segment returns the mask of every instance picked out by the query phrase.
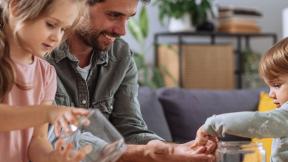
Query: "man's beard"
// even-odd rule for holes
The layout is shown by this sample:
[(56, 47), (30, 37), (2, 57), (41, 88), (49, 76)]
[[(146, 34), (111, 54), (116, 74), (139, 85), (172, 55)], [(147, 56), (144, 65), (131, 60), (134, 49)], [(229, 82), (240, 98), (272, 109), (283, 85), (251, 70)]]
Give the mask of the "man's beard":
[(111, 34), (109, 33), (104, 31), (100, 32), (95, 31), (91, 30), (78, 30), (76, 32), (78, 36), (86, 45), (91, 47), (99, 51), (106, 51), (110, 49), (111, 45), (109, 46), (105, 46), (104, 47), (103, 42), (100, 41), (99, 37), (105, 35), (107, 33), (108, 33), (108, 35), (118, 36), (115, 34)]

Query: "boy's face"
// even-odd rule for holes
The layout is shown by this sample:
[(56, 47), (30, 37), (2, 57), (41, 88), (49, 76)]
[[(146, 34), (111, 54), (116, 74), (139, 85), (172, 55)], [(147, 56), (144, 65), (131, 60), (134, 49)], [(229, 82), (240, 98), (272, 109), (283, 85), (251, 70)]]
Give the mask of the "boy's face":
[(25, 52), (42, 57), (46, 53), (52, 51), (55, 47), (59, 45), (62, 39), (65, 30), (70, 27), (76, 19), (78, 15), (78, 4), (67, 0), (56, 0), (53, 5), (51, 12), (44, 14), (38, 18), (33, 20), (24, 22), (22, 27), (16, 31), (16, 35), (20, 45), (21, 45)]
[(272, 80), (264, 80), (269, 87), (270, 88), (269, 93), (269, 97), (273, 99), (273, 102), (277, 107), (278, 108), (282, 105), (288, 101), (288, 74), (286, 75), (282, 75), (276, 79)]

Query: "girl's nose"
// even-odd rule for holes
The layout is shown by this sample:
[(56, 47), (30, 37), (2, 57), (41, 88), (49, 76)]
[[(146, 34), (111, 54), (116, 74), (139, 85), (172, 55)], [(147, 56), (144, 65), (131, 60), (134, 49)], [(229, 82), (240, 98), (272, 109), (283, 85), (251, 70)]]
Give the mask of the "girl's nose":
[(61, 30), (58, 30), (54, 32), (50, 35), (50, 39), (54, 42), (58, 42), (57, 43), (61, 40), (63, 35)]

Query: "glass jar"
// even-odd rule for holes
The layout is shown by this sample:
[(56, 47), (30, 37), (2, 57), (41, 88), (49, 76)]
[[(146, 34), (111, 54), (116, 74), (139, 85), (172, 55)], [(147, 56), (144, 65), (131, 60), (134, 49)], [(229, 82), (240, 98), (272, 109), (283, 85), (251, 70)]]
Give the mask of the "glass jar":
[(228, 141), (224, 142), (220, 142), (218, 143), (218, 147), (216, 152), (216, 156), (217, 162), (266, 162), (266, 153), (264, 149), (262, 144), (248, 141)]
[[(80, 162), (113, 162), (117, 161), (120, 156), (124, 153), (127, 147), (122, 136), (116, 129), (105, 117), (98, 109), (92, 110), (91, 108), (88, 117), (90, 124), (85, 126), (84, 122), (85, 118), (79, 118), (79, 125), (70, 125), (72, 131), (68, 132), (62, 132), (60, 137), (64, 140), (65, 144), (71, 143), (74, 144), (74, 149), (77, 150), (83, 147), (89, 143), (92, 147), (92, 151), (87, 155), (85, 159)], [(73, 156), (75, 155), (70, 155)]]

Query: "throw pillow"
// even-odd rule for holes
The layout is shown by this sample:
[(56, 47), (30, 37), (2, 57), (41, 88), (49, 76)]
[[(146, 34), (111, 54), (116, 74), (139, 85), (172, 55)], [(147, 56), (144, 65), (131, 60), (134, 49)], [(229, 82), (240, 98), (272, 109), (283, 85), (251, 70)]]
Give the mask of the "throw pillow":
[(259, 90), (226, 90), (228, 91), (220, 90), (191, 90), (176, 88), (165, 88), (158, 91), (159, 100), (162, 106), (174, 141), (180, 143), (189, 141), (195, 139), (196, 132), (200, 126), (204, 123), (207, 118), (214, 114), (221, 114), (230, 112), (245, 111), (256, 111), (258, 103), (259, 95)]
[[(276, 108), (276, 106), (273, 102), (273, 99), (270, 98), (267, 92), (261, 92), (260, 95), (260, 99), (258, 107), (258, 111), (261, 112), (270, 111)], [(265, 138), (263, 139), (253, 139), (253, 141), (262, 143), (266, 151), (266, 161), (270, 161), (271, 152), (272, 138)]]

